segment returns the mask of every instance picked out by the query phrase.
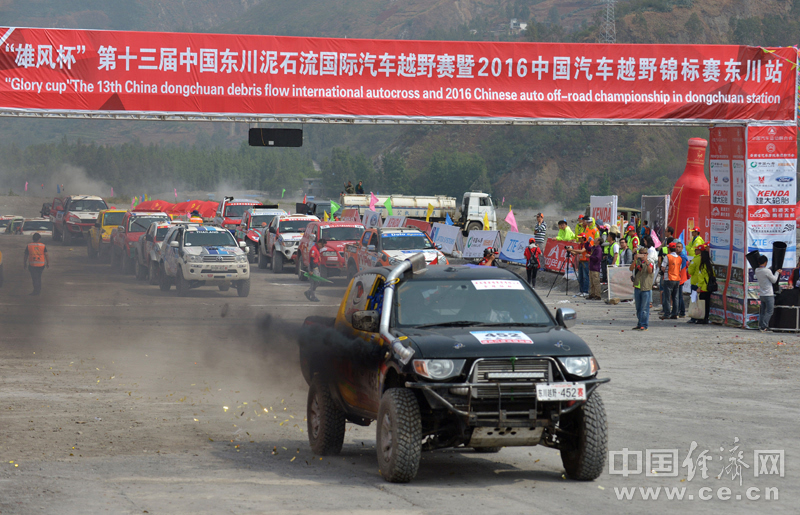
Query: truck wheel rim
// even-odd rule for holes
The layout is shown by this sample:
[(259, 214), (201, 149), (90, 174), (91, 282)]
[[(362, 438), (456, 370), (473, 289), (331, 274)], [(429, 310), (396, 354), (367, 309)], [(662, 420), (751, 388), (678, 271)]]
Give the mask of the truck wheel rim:
[(393, 440), (392, 423), (391, 418), (387, 412), (383, 418), (381, 426), (381, 447), (383, 459), (387, 462), (391, 461), (393, 450)]
[(318, 437), (320, 428), (319, 405), (318, 399), (317, 395), (315, 395), (311, 405), (311, 424), (312, 436), (315, 440)]

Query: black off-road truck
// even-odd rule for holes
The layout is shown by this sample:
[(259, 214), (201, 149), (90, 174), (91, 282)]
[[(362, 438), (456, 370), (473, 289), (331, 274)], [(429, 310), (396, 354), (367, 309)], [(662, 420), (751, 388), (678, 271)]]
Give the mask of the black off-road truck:
[(308, 317), (300, 339), (301, 366), (309, 388), (307, 414), (309, 439), (312, 449), (319, 454), (336, 454), (342, 449), (346, 421), (365, 426), (377, 420), (377, 450), (380, 474), (390, 482), (409, 482), (418, 472), (421, 451), (462, 446), (489, 453), (507, 446), (532, 446), (540, 444), (559, 449), (568, 478), (593, 481), (604, 469), (607, 452), (607, 426), (605, 410), (596, 387), (610, 380), (597, 378), (598, 364), (587, 344), (566, 327), (576, 316), (572, 309), (559, 309), (553, 317), (534, 291), (520, 278), (507, 270), (491, 267), (438, 265), (426, 267), (421, 254), (392, 268), (382, 267), (362, 270), (351, 281), (335, 318)]

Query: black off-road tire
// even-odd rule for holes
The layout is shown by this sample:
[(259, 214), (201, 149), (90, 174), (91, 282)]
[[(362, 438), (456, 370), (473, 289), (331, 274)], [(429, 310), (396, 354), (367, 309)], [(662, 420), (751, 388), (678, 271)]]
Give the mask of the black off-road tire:
[(112, 246), (111, 247), (109, 252), (110, 256), (109, 262), (111, 267), (114, 272), (120, 272), (120, 265), (118, 262), (120, 258), (116, 250), (116, 247)]
[(151, 260), (149, 265), (148, 276), (148, 284), (155, 285), (159, 284), (159, 270), (157, 262)]
[(260, 253), (260, 247), (257, 252), (257, 256), (258, 268), (261, 269), (267, 269), (268, 265), (267, 256)]
[(62, 235), (62, 242), (63, 246), (70, 246), (72, 243), (72, 234), (69, 230), (65, 230), (63, 234)]
[(390, 388), (382, 395), (377, 422), (376, 441), (379, 471), (388, 482), (403, 483), (411, 481), (417, 474), (421, 456), (422, 437), (420, 408), (416, 397), (411, 390), (403, 388)]
[(248, 262), (252, 264), (256, 262), (258, 258), (258, 246), (249, 244), (247, 245), (248, 255)]
[(272, 271), (277, 274), (283, 272), (283, 267), (284, 263), (283, 258), (283, 254), (279, 252), (275, 249), (273, 249), (272, 266)]
[(135, 269), (134, 267), (135, 265), (134, 261), (131, 259), (127, 251), (123, 249), (122, 253), (121, 264), (121, 270), (123, 274), (128, 275), (134, 273)]
[(89, 259), (92, 260), (96, 260), (98, 257), (98, 252), (93, 249), (91, 241), (92, 241), (90, 237), (86, 237), (87, 245), (87, 254)]
[(239, 297), (249, 297), (251, 282), (249, 278), (248, 279), (237, 281), (236, 285), (237, 293)]
[(488, 454), (498, 453), (503, 448), (499, 446), (495, 447), (476, 447), (474, 448), (475, 452), (479, 453)]
[(476, 222), (472, 222), (468, 224), (467, 225), (466, 232), (481, 230), (483, 229), (483, 225), (480, 223)]
[(165, 292), (170, 290), (172, 285), (172, 281), (166, 273), (162, 264), (159, 268), (159, 275), (158, 273), (159, 281), (159, 286), (160, 290)]
[(296, 270), (297, 276), (299, 281), (303, 282), (308, 281), (308, 277), (305, 276), (302, 266), (302, 261), (299, 255), (298, 254), (298, 258), (296, 262)]
[(148, 268), (140, 264), (138, 257), (135, 263), (136, 273), (136, 279), (142, 281), (147, 280), (148, 276)]
[(347, 277), (348, 281), (353, 279), (353, 277), (357, 274), (358, 270), (357, 267), (354, 262), (350, 261), (347, 265)]
[(596, 479), (604, 471), (608, 450), (607, 418), (603, 402), (598, 393), (594, 393), (581, 408), (561, 418), (560, 424), (563, 429), (574, 436), (560, 435), (560, 453), (567, 477), (574, 480), (589, 481)]
[(190, 283), (184, 278), (183, 273), (181, 268), (179, 267), (177, 271), (176, 278), (176, 287), (177, 293), (179, 297), (187, 297), (190, 289)]
[(334, 401), (331, 395), (328, 384), (322, 381), (319, 377), (315, 377), (309, 388), (307, 403), (307, 429), (310, 447), (316, 455), (336, 455), (340, 453), (343, 445), (346, 424), (345, 415)]
[(61, 234), (54, 226), (53, 231), (52, 237), (52, 241), (57, 242), (55, 241), (60, 241), (61, 237)]

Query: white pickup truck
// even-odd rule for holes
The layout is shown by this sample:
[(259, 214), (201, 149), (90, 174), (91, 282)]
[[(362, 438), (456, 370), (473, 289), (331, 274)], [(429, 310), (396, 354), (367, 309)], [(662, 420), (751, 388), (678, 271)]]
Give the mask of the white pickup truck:
[[(448, 214), (454, 224), (460, 226), (464, 231), (482, 230), (484, 215), (487, 216), (490, 230), (497, 230), (496, 213), (491, 196), (486, 193), (473, 191), (464, 193), (460, 209), (457, 205), (457, 198), (439, 195), (431, 196), (377, 195), (378, 200), (374, 210), (385, 217), (389, 214), (384, 203), (391, 198), (392, 214), (411, 218), (426, 219), (429, 205), (434, 207), (429, 219), (432, 222), (444, 222)], [(343, 209), (356, 208), (361, 216), (369, 209), (371, 199), (369, 194), (365, 195), (343, 195), (342, 200)]]
[(168, 291), (174, 283), (179, 296), (186, 296), (191, 288), (209, 285), (217, 285), (220, 291), (226, 291), (232, 286), (236, 287), (239, 297), (248, 297), (250, 289), (250, 271), (247, 253), (241, 248), (245, 243), (237, 244), (232, 234), (226, 229), (210, 226), (188, 226), (181, 224), (172, 227), (165, 236), (159, 262), (159, 286), (162, 291)]
[(319, 220), (315, 215), (291, 215), (275, 216), (270, 223), (260, 240), (258, 256), (259, 269), (266, 269), (269, 263), (274, 273), (282, 273), (285, 261), (291, 263), (293, 268), (298, 255), (300, 241), (309, 223)]

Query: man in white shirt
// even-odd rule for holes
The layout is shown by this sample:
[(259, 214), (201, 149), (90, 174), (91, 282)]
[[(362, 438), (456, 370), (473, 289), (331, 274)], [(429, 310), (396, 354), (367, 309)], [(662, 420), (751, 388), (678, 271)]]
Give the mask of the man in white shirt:
[(780, 272), (772, 272), (767, 266), (768, 258), (763, 255), (759, 257), (759, 267), (755, 272), (755, 277), (758, 283), (760, 291), (760, 304), (759, 329), (763, 332), (769, 331), (769, 323), (774, 310), (774, 297), (773, 284), (777, 282), (780, 276)]

